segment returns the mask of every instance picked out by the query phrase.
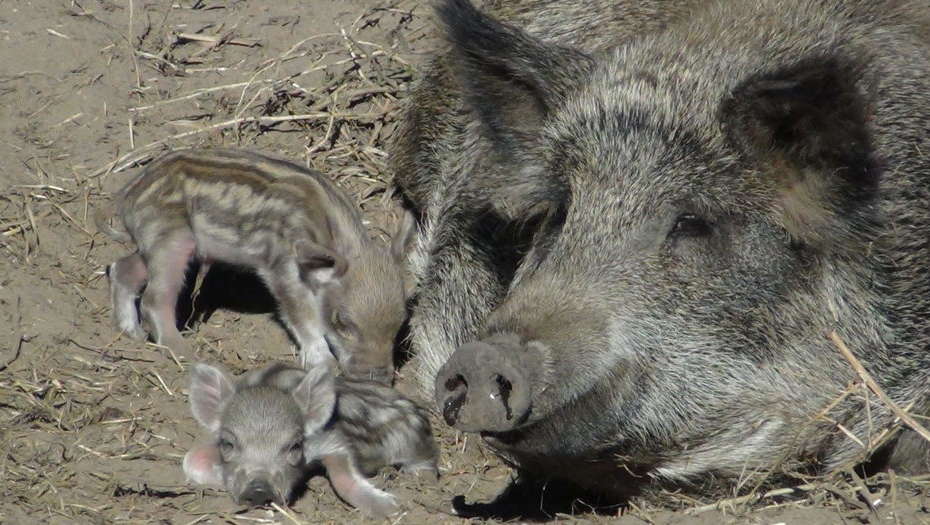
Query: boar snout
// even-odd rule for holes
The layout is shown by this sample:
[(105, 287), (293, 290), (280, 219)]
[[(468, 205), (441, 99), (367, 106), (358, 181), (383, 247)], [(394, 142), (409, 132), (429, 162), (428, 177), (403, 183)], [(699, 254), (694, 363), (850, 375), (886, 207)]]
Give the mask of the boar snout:
[(260, 506), (268, 504), (275, 500), (274, 490), (269, 482), (263, 479), (252, 479), (248, 484), (240, 496), (240, 501), (251, 506)]
[(435, 400), (446, 423), (459, 430), (469, 432), (500, 432), (514, 429), (526, 422), (532, 410), (532, 394), (540, 388), (536, 383), (541, 371), (542, 357), (534, 347), (519, 344), (517, 336), (509, 335), (464, 345), (457, 350), (441, 368), (435, 380)]

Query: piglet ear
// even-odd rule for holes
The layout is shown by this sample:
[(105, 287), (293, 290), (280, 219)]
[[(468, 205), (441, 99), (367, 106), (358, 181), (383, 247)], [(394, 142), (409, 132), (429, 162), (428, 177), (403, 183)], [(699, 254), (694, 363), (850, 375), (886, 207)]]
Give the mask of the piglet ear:
[(341, 278), (347, 270), (347, 262), (345, 258), (331, 249), (310, 241), (302, 241), (296, 245), (299, 276), (302, 281), (312, 288), (318, 288)]
[(308, 370), (304, 378), (291, 393), (304, 415), (305, 421), (305, 434), (309, 435), (318, 431), (330, 420), (335, 409), (336, 403), (335, 376), (336, 371), (333, 366), (326, 364), (320, 364)]
[(391, 253), (395, 260), (399, 262), (403, 262), (410, 245), (415, 237), (417, 232), (417, 227), (416, 220), (413, 213), (409, 210), (405, 210), (404, 215), (396, 233), (393, 236), (391, 244)]
[(191, 370), (189, 399), (193, 416), (201, 425), (211, 432), (218, 432), (221, 424), (220, 415), (223, 406), (235, 392), (234, 382), (225, 371), (217, 367), (198, 362)]
[(200, 485), (211, 486), (221, 488), (223, 487), (222, 471), (219, 449), (215, 444), (204, 444), (193, 447), (185, 456), (183, 462), (183, 469), (188, 481)]

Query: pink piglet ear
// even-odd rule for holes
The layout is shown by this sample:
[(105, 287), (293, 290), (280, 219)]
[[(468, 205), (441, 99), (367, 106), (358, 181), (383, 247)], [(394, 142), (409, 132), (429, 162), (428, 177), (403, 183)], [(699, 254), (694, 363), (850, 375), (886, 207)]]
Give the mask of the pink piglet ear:
[(210, 486), (222, 488), (223, 484), (220, 454), (217, 446), (213, 444), (204, 444), (196, 446), (187, 452), (183, 461), (183, 470), (188, 481), (200, 485)]
[(308, 285), (315, 288), (340, 279), (346, 272), (348, 264), (345, 258), (336, 252), (319, 244), (309, 241), (302, 241), (296, 245), (298, 268), (301, 280)]
[(336, 406), (335, 371), (332, 365), (316, 365), (309, 370), (304, 378), (296, 388), (292, 391), (292, 395), (304, 414), (305, 420), (305, 434), (312, 434), (321, 429), (331, 418)]
[(199, 362), (191, 370), (189, 399), (193, 416), (202, 426), (211, 432), (217, 432), (220, 427), (220, 418), (223, 405), (235, 393), (235, 387), (233, 381), (226, 372), (219, 368)]

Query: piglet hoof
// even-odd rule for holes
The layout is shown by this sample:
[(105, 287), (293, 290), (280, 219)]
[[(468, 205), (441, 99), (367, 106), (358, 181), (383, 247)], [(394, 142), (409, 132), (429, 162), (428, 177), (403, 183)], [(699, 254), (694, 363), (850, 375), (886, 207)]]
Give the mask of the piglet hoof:
[(446, 423), (459, 430), (467, 432), (499, 432), (511, 430), (524, 423), (530, 415), (532, 394), (539, 386), (534, 384), (543, 358), (536, 349), (520, 343), (515, 335), (500, 335), (483, 341), (466, 344), (459, 348), (440, 369), (435, 380), (435, 400)]
[(136, 341), (145, 342), (148, 338), (149, 334), (138, 324), (134, 325), (125, 325), (120, 324), (119, 327), (125, 335)]
[(439, 480), (440, 476), (438, 469), (434, 462), (424, 462), (403, 466), (402, 470), (405, 472), (413, 475), (418, 483), (436, 484)]
[(375, 489), (366, 499), (365, 503), (358, 506), (359, 510), (371, 517), (377, 519), (387, 518), (394, 514), (398, 513), (401, 509), (395, 497), (389, 493)]
[(193, 362), (194, 352), (191, 345), (179, 335), (174, 337), (166, 338), (158, 343), (160, 346), (164, 347), (169, 357), (169, 358), (183, 360), (189, 362)]

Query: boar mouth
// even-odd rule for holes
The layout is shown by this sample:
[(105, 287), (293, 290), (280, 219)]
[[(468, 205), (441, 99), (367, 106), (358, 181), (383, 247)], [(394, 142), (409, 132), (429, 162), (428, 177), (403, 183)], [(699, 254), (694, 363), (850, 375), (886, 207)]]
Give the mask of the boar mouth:
[(511, 430), (501, 431), (479, 431), (478, 435), (486, 446), (512, 466), (519, 466), (522, 462), (520, 458), (526, 459), (526, 455), (534, 446), (534, 435), (536, 425), (532, 423), (528, 425), (520, 425)]
[(506, 448), (515, 445), (521, 438), (523, 433), (517, 429), (512, 431), (503, 432), (483, 431), (478, 434), (483, 440), (493, 447), (498, 448)]

